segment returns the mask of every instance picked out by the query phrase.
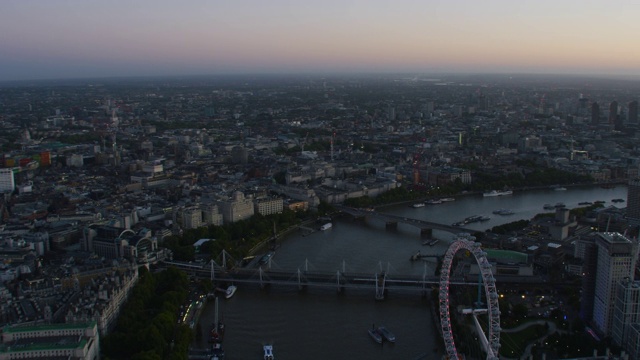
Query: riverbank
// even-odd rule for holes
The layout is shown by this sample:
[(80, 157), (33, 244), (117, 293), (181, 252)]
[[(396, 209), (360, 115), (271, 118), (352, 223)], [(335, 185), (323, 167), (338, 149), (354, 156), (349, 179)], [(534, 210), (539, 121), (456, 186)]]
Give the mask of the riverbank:
[[(597, 187), (609, 189), (619, 186), (626, 186), (629, 182), (626, 180), (622, 181), (602, 182), (597, 183), (581, 184), (561, 184), (553, 185), (529, 186), (510, 189), (515, 193), (519, 193), (531, 191), (548, 190), (552, 190), (557, 187), (563, 187), (567, 189), (576, 189)], [(376, 205), (371, 207), (375, 210), (391, 207), (405, 205), (409, 206), (415, 203), (424, 202), (430, 200), (451, 197), (455, 199), (472, 196), (480, 196), (484, 193), (481, 191), (461, 191), (463, 192), (452, 194), (444, 194), (436, 196), (429, 196), (423, 197)]]

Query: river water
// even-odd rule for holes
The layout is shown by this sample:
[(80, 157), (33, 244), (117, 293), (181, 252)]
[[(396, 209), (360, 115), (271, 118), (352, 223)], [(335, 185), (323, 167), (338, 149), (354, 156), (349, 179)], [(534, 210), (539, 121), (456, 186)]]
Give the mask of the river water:
[[(262, 359), (262, 344), (273, 343), (275, 359), (440, 359), (442, 355), (440, 343), (427, 300), (418, 294), (389, 294), (384, 301), (375, 301), (373, 290), (348, 290), (340, 296), (335, 289), (311, 287), (301, 294), (296, 288), (272, 287), (268, 290), (261, 290), (258, 285), (240, 284), (234, 298), (219, 301), (219, 315), (223, 317), (226, 327), (224, 346), (227, 359)], [(435, 270), (435, 261), (411, 262), (408, 258), (418, 250), (423, 253), (444, 254), (453, 234), (435, 230), (433, 236), (441, 241), (433, 247), (423, 246), (418, 229), (412, 226), (399, 224), (397, 231), (386, 231), (384, 223), (374, 220), (359, 222), (345, 218), (336, 220), (332, 229), (305, 236), (303, 232), (290, 234), (282, 242), (272, 258), (272, 268), (291, 271), (293, 279), (296, 270), (339, 271), (374, 274), (382, 268), (391, 274), (422, 274), (426, 270), (431, 276)], [(482, 231), (494, 226), (522, 219), (530, 219), (538, 213), (545, 212), (543, 205), (561, 202), (570, 208), (577, 207), (579, 202), (606, 201), (605, 206), (626, 207), (626, 202), (612, 204), (611, 199), (627, 199), (627, 186), (618, 186), (610, 190), (598, 187), (570, 188), (566, 191), (536, 190), (498, 197), (483, 197), (479, 195), (462, 196), (451, 202), (417, 208), (404, 205), (389, 206), (379, 211), (401, 216), (449, 224), (473, 215), (484, 215), (492, 217), (489, 221), (470, 224), (464, 227)], [(396, 335), (397, 343), (380, 345), (373, 342), (366, 330), (373, 325), (384, 325)], [(211, 302), (204, 310), (200, 320), (202, 331), (206, 334), (215, 316), (214, 307)], [(493, 215), (493, 211), (501, 208), (511, 209), (516, 213), (507, 216)], [(194, 347), (207, 348), (206, 336), (194, 343)]]

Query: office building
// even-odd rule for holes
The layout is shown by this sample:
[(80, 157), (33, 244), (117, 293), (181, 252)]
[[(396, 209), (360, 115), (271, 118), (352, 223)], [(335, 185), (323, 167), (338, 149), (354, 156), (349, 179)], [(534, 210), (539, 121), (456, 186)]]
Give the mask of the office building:
[(218, 205), (224, 219), (224, 223), (232, 223), (241, 220), (247, 219), (254, 215), (254, 207), (253, 200), (246, 198), (242, 192), (238, 191), (234, 193), (232, 198), (218, 202)]
[(628, 222), (630, 226), (640, 226), (640, 178), (635, 178), (637, 179), (630, 180), (628, 184), (627, 203), (627, 216)]
[(605, 233), (598, 233), (596, 237), (597, 257), (596, 273), (592, 323), (595, 328), (604, 336), (610, 336), (612, 331), (613, 315), (616, 295), (615, 288), (618, 282), (627, 278), (633, 278), (638, 252), (638, 248), (637, 243), (628, 239), (620, 233), (607, 232)]
[(625, 338), (628, 336), (629, 325), (640, 322), (640, 281), (632, 281), (628, 278), (618, 282), (616, 286), (616, 295), (614, 308), (611, 337), (615, 344), (624, 348), (626, 344)]
[(594, 125), (598, 125), (600, 121), (600, 107), (598, 103), (597, 102), (593, 102), (591, 108), (591, 124)]
[(9, 168), (2, 168), (4, 169), (0, 169), (0, 193), (9, 192), (10, 192), (14, 191), (15, 187), (15, 180), (13, 170)]
[(627, 120), (629, 124), (637, 124), (638, 122), (638, 102), (639, 101), (635, 100), (628, 103), (628, 118)]
[(617, 101), (613, 101), (610, 103), (609, 110), (608, 123), (612, 125), (615, 124), (618, 114), (618, 105)]

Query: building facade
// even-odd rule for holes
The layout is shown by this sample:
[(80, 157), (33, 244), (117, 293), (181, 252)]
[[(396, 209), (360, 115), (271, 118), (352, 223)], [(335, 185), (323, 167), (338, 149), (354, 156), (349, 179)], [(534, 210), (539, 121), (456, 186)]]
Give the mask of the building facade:
[(100, 359), (99, 352), (100, 348), (98, 327), (96, 322), (88, 322), (90, 323), (37, 325), (31, 326), (5, 326), (2, 330), (2, 345), (0, 345), (0, 360), (21, 359), (72, 359), (95, 360)]
[(593, 311), (593, 316), (592, 320), (593, 324), (600, 333), (605, 336), (611, 336), (616, 292), (615, 291), (616, 284), (620, 281), (626, 278), (633, 278), (638, 252), (638, 248), (637, 243), (633, 242), (621, 234), (609, 232), (607, 233), (598, 233), (596, 239), (596, 245), (598, 250)]
[(273, 198), (269, 198), (257, 199), (254, 204), (255, 204), (255, 212), (265, 216), (273, 214), (278, 214), (282, 213), (284, 207), (283, 204), (283, 199), (278, 197)]
[(1, 168), (0, 171), (0, 193), (6, 192), (10, 192), (14, 191), (15, 187), (15, 180), (13, 170), (9, 168)]
[(234, 193), (233, 197), (227, 200), (220, 201), (218, 205), (220, 209), (225, 223), (232, 223), (241, 220), (247, 219), (254, 215), (254, 207), (252, 199), (247, 199), (242, 192), (238, 191)]
[(640, 178), (636, 178), (629, 181), (628, 185), (627, 202), (627, 218), (630, 226), (636, 226), (640, 225)]
[(632, 281), (628, 278), (617, 283), (616, 288), (616, 295), (614, 309), (611, 337), (615, 344), (624, 348), (627, 345), (625, 339), (629, 333), (628, 329), (631, 324), (640, 322), (640, 281)]

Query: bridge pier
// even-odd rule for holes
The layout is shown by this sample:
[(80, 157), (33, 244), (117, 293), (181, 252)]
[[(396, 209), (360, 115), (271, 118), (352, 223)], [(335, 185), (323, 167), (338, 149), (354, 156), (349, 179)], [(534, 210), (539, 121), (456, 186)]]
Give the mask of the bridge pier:
[(431, 228), (421, 228), (420, 233), (421, 238), (430, 238), (432, 237), (433, 229)]
[(396, 221), (387, 221), (385, 227), (388, 230), (396, 230), (398, 226), (398, 222)]

